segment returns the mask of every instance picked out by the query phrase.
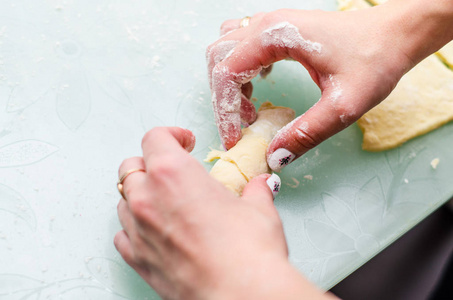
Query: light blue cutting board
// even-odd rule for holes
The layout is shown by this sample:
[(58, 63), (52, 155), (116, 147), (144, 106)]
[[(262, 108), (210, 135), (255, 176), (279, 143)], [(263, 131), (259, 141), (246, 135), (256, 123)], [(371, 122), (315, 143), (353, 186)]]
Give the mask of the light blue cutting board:
[[(124, 158), (140, 154), (140, 141), (144, 133), (153, 126), (174, 125), (190, 128), (196, 135), (198, 143), (193, 153), (201, 162), (209, 148), (221, 144), (214, 124), (206, 72), (205, 48), (218, 37), (219, 27), (223, 20), (276, 9), (280, 7), (335, 10), (335, 1), (246, 1), (74, 1), (0, 1), (0, 191), (0, 299), (43, 299), (60, 296), (64, 299), (153, 299), (157, 297), (122, 260), (113, 247), (113, 236), (120, 228), (116, 214), (116, 205), (119, 199), (116, 189), (117, 168)], [(321, 288), (328, 288), (369, 259), (453, 195), (453, 124), (449, 124), (394, 150), (380, 153), (368, 153), (361, 150), (361, 133), (355, 125), (325, 142), (282, 172), (283, 188), (276, 203), (284, 224), (292, 263)], [(296, 62), (277, 63), (268, 79), (256, 79), (254, 95), (261, 102), (270, 99), (273, 103), (294, 107), (299, 115), (319, 99), (319, 90)], [(435, 157), (441, 160), (435, 171), (429, 164)]]

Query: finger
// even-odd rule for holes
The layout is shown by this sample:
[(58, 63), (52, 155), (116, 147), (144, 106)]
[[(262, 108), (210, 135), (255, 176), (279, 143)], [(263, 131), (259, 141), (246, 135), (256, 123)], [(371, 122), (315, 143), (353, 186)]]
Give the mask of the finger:
[[(137, 171), (131, 173), (123, 180), (122, 185), (123, 193), (127, 199), (124, 200), (129, 200), (134, 197), (134, 195), (143, 193), (145, 191), (144, 187), (146, 187), (147, 179), (147, 172)], [(133, 157), (123, 161), (119, 168), (118, 173), (120, 178), (130, 170), (146, 170), (146, 167), (142, 157)]]
[(243, 95), (241, 97), (241, 104), (240, 115), (242, 123), (246, 126), (247, 126), (253, 123), (256, 119), (257, 115), (255, 107), (252, 102)]
[(136, 234), (135, 226), (133, 217), (128, 207), (128, 205), (126, 201), (122, 199), (118, 203), (117, 207), (117, 211), (119, 220), (122, 227), (128, 234), (128, 236), (131, 236)]
[[(134, 157), (125, 160), (120, 167), (121, 174), (132, 169), (144, 169), (148, 171), (144, 172), (132, 172), (123, 182), (123, 193), (126, 199), (119, 202), (118, 209), (118, 214), (120, 222), (125, 230), (127, 231), (130, 237), (134, 238), (139, 235), (142, 228), (149, 228), (152, 221), (150, 217), (152, 215), (154, 216), (156, 212), (156, 206), (150, 172), (142, 157)], [(138, 223), (141, 227), (136, 227)]]
[[(206, 58), (208, 69), (208, 76), (210, 87), (212, 88), (211, 81), (212, 83), (212, 72), (215, 65), (225, 59), (233, 50), (240, 41), (249, 36), (250, 32), (249, 28), (240, 28), (240, 24), (242, 19), (232, 19), (224, 22), (221, 27), (221, 33), (224, 32), (226, 33), (219, 40), (207, 47), (206, 54)], [(261, 20), (265, 13), (261, 12), (254, 15), (249, 20), (249, 27), (252, 25), (258, 24)], [(229, 36), (225, 36), (228, 33), (235, 31), (235, 29), (240, 29), (241, 34), (235, 35), (233, 39)], [(251, 98), (249, 96), (245, 95), (247, 98)]]
[(252, 179), (244, 188), (242, 196), (242, 200), (245, 201), (266, 211), (273, 214), (275, 213), (275, 208), (273, 204), (273, 201), (277, 195), (280, 190), (281, 185), (281, 181), (278, 175), (274, 174), (263, 174)]
[[(229, 52), (233, 50), (238, 43), (238, 41), (225, 41), (218, 44), (208, 49), (207, 55), (209, 79), (210, 85), (212, 88), (211, 76), (214, 66), (223, 60), (227, 56)], [(249, 124), (253, 123), (256, 118), (256, 114), (254, 106), (250, 104), (250, 100), (253, 90), (253, 85), (250, 83), (245, 83), (241, 88), (242, 94), (241, 98), (244, 103), (240, 103), (245, 107), (241, 107), (241, 111), (240, 115), (244, 123)], [(249, 109), (253, 106), (253, 110)]]
[(147, 158), (153, 154), (166, 154), (173, 153), (188, 152), (192, 151), (195, 145), (195, 137), (191, 131), (178, 127), (157, 127), (148, 131), (143, 137), (142, 142), (143, 157), (146, 165)]
[(355, 94), (347, 93), (347, 89), (342, 90), (337, 86), (332, 86), (323, 91), (320, 101), (310, 108), (306, 113), (299, 117), (279, 131), (270, 144), (267, 151), (267, 159), (269, 166), (274, 172), (278, 172), (299, 157), (333, 135), (344, 129), (355, 121), (370, 108), (359, 101), (354, 101)]
[(135, 261), (145, 258), (142, 256), (144, 248), (148, 254), (147, 259), (149, 261), (155, 261), (156, 257), (155, 255), (151, 255), (151, 253), (157, 253), (159, 234), (154, 230), (155, 228), (150, 224), (150, 220), (143, 217), (146, 213), (147, 208), (141, 207), (140, 215), (137, 218), (137, 214), (133, 214), (128, 206), (130, 205), (134, 208), (134, 201), (130, 204), (125, 201), (121, 200), (117, 208), (119, 220), (128, 238), (128, 243), (131, 245), (132, 249), (141, 249), (141, 253), (135, 253), (134, 259)]
[[(222, 24), (220, 28), (220, 33), (221, 35), (225, 35), (237, 29), (241, 28), (241, 23), (244, 18), (240, 18), (242, 19), (231, 19), (224, 22)], [(259, 12), (249, 18), (249, 25), (254, 24), (252, 23), (258, 22), (265, 13), (263, 12)]]
[(211, 89), (212, 89), (212, 72), (215, 66), (229, 55), (240, 41), (238, 40), (232, 40), (228, 39), (222, 40), (222, 39), (209, 46), (206, 51), (206, 57), (208, 72), (208, 78)]
[[(155, 233), (149, 223), (150, 220), (146, 218), (147, 213), (146, 211), (150, 209), (150, 205), (146, 206), (141, 204), (137, 205), (137, 203), (143, 202), (142, 198), (137, 200), (137, 198), (132, 198), (131, 201), (126, 202), (123, 198), (119, 203), (117, 207), (118, 218), (123, 229), (127, 234), (129, 238), (134, 245), (142, 244), (142, 241), (146, 241), (150, 246), (154, 246), (151, 240), (155, 239)], [(146, 202), (152, 202), (150, 201), (145, 201)]]
[[(132, 251), (139, 248), (141, 252), (134, 254), (134, 261), (143, 260), (144, 249), (146, 249), (147, 257), (147, 261), (155, 261), (157, 250), (159, 237), (153, 226), (148, 223), (149, 219), (145, 219), (142, 215), (146, 215), (147, 208), (141, 207), (140, 215), (134, 214), (130, 211), (135, 208), (134, 198), (130, 204), (123, 200), (120, 201), (117, 207), (119, 221), (123, 228), (123, 232), (127, 235), (127, 242)], [(128, 208), (131, 204), (132, 209)]]
[[(130, 170), (135, 169), (144, 169), (145, 165), (142, 157), (130, 157), (132, 158), (125, 159), (121, 164), (118, 170), (118, 176), (120, 177), (124, 174)], [(127, 176), (127, 177), (123, 182), (123, 183), (130, 177), (135, 177), (135, 175), (139, 175), (141, 173), (135, 172)], [(137, 173), (139, 174), (134, 174)]]
[(145, 279), (149, 274), (149, 270), (144, 266), (137, 261), (132, 244), (127, 234), (123, 229), (115, 235), (114, 240), (114, 245), (117, 250), (120, 254), (126, 263), (132, 267), (139, 275)]
[(115, 236), (114, 239), (114, 243), (115, 247), (127, 264), (131, 265), (135, 265), (134, 256), (134, 254), (131, 242), (127, 234), (124, 230), (120, 230)]
[(227, 34), (241, 27), (240, 26), (241, 19), (231, 19), (223, 22), (220, 28), (220, 35), (222, 36)]
[[(222, 61), (216, 64), (212, 72), (212, 78), (211, 83), (214, 114), (222, 142), (228, 150), (234, 146), (241, 137), (241, 128), (240, 124), (241, 120), (242, 86), (252, 80), (261, 71), (263, 66), (267, 66), (286, 57), (283, 52), (281, 55), (276, 56), (274, 52), (265, 50), (258, 39), (254, 38), (247, 38), (237, 45), (232, 53)], [(232, 39), (236, 36), (240, 37), (239, 33), (234, 32)]]

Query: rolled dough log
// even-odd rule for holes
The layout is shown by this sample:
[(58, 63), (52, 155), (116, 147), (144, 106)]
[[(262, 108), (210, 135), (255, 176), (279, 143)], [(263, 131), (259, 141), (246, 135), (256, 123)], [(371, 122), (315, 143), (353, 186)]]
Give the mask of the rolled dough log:
[[(382, 102), (363, 116), (357, 122), (364, 135), (362, 149), (370, 151), (382, 151), (396, 147), (411, 139), (435, 129), (448, 122), (453, 120), (453, 72), (443, 64), (439, 58), (445, 56), (443, 60), (447, 62), (450, 53), (453, 64), (453, 47), (451, 43), (441, 49), (436, 55), (431, 55), (416, 66), (403, 77), (390, 95)], [(360, 0), (339, 0), (339, 10), (350, 10), (359, 9), (370, 6), (367, 2)], [(375, 4), (381, 4), (387, 0), (371, 0)]]
[(269, 144), (274, 136), (281, 128), (294, 119), (295, 115), (294, 110), (286, 107), (274, 106), (271, 102), (267, 101), (262, 104), (258, 111), (257, 120), (250, 126), (242, 130), (243, 137), (234, 147), (227, 151), (212, 150), (204, 161), (210, 162), (216, 159), (219, 159), (211, 169), (210, 174), (238, 196), (242, 194), (242, 190), (251, 179), (263, 173), (270, 173), (270, 169), (267, 164), (266, 157), (266, 151)]

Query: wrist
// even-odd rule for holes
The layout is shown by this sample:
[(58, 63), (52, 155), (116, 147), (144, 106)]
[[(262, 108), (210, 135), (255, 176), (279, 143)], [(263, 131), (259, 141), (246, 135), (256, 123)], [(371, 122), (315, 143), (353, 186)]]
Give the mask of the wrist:
[(231, 274), (227, 284), (222, 286), (210, 293), (207, 299), (263, 299), (261, 300), (272, 299), (298, 300), (300, 299), (327, 300), (338, 299), (330, 293), (325, 293), (320, 290), (305, 278), (286, 260), (272, 260), (267, 264), (263, 263), (253, 267), (242, 266), (243, 270), (239, 273)]
[(438, 50), (453, 39), (453, 1), (449, 0), (392, 0), (380, 6), (385, 12), (385, 16), (387, 24), (387, 28), (394, 37), (395, 45), (410, 61), (411, 67)]

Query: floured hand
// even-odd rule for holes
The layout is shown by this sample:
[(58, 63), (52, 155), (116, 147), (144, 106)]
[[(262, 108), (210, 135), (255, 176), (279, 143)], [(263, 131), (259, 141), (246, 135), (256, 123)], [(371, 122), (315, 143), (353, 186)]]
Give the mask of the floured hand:
[(323, 293), (301, 276), (289, 262), (286, 242), (281, 222), (277, 211), (273, 204), (273, 194), (267, 183), (270, 174), (259, 175), (248, 183), (241, 197), (236, 197), (207, 173), (205, 169), (188, 152), (195, 146), (195, 139), (191, 132), (181, 128), (152, 128), (142, 140), (143, 157), (136, 157), (125, 160), (120, 167), (119, 175), (125, 174), (128, 170), (141, 169), (145, 172), (133, 172), (124, 180), (123, 187), (125, 199), (121, 199), (118, 205), (118, 216), (123, 229), (115, 235), (114, 244), (126, 262), (134, 268), (143, 279), (159, 293), (163, 299), (328, 299), (333, 297)]
[[(449, 41), (450, 37), (446, 33), (441, 40), (436, 32), (437, 39), (430, 44), (426, 45), (429, 33), (445, 27), (444, 31), (448, 32), (450, 24), (445, 24), (449, 18), (441, 19), (437, 10), (438, 0), (430, 3), (432, 10), (427, 9), (426, 1), (418, 0), (408, 5), (405, 1), (393, 0), (386, 4), (365, 10), (345, 12), (335, 12), (292, 10), (286, 9), (268, 13), (259, 13), (251, 18), (249, 26), (239, 29), (240, 20), (231, 20), (224, 23), (221, 31), (224, 35), (207, 49), (208, 72), (212, 95), (214, 113), (221, 139), (227, 150), (235, 145), (241, 137), (241, 123), (252, 123), (256, 117), (255, 110), (250, 100), (252, 88), (249, 82), (265, 68), (280, 60), (290, 58), (299, 62), (307, 69), (315, 83), (321, 88), (322, 96), (318, 103), (278, 133), (270, 145), (267, 153), (269, 166), (276, 172), (285, 166), (277, 163), (284, 157), (289, 163), (334, 134), (344, 129), (385, 98), (392, 90), (403, 75), (422, 59)], [(417, 28), (418, 20), (426, 22), (426, 17), (429, 13), (436, 14), (439, 20), (423, 26), (424, 30), (419, 36), (413, 34), (412, 28)], [(406, 17), (414, 15), (415, 11), (420, 17), (415, 21)], [(422, 14), (420, 8), (423, 4), (424, 9)], [(438, 27), (442, 24), (449, 26)]]

